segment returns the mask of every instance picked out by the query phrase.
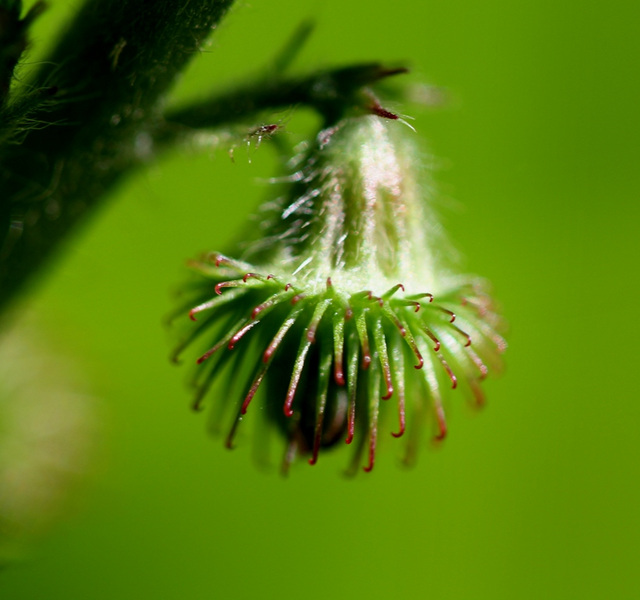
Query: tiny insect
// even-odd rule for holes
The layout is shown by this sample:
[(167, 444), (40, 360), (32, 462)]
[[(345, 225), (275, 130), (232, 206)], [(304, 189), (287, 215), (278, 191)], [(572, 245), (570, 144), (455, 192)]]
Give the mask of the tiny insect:
[[(251, 163), (251, 154), (250, 152), (252, 145), (255, 150), (259, 148), (263, 140), (270, 140), (278, 131), (283, 130), (286, 124), (289, 120), (291, 116), (287, 116), (274, 123), (261, 124), (249, 130), (244, 137), (242, 141), (246, 144), (248, 155), (248, 162)], [(229, 155), (233, 163), (234, 161), (234, 152), (237, 146), (235, 145), (229, 149)]]
[(270, 139), (275, 132), (283, 128), (284, 126), (278, 123), (274, 123), (268, 124), (261, 125), (251, 130), (247, 135), (245, 139), (248, 147), (251, 145), (252, 140), (256, 139), (255, 148), (259, 147), (263, 139)]

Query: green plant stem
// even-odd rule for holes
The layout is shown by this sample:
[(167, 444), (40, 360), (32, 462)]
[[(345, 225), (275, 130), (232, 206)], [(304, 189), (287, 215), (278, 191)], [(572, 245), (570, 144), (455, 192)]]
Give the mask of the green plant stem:
[(357, 65), (317, 72), (306, 76), (286, 78), (273, 77), (233, 90), (228, 93), (212, 97), (176, 110), (168, 111), (163, 122), (159, 123), (158, 138), (162, 140), (162, 130), (166, 131), (166, 143), (170, 143), (181, 127), (189, 129), (215, 128), (240, 121), (262, 110), (275, 109), (299, 104), (313, 107), (330, 122), (338, 119), (345, 106), (345, 99), (359, 92), (365, 87), (391, 75), (407, 72), (405, 68), (387, 69), (378, 63), (365, 63)]
[(0, 150), (0, 310), (4, 307), (47, 260), (63, 239), (101, 203), (106, 193), (134, 166), (148, 159), (152, 153), (149, 133), (161, 117), (162, 101), (179, 73), (223, 17), (234, 0), (193, 0), (186, 2), (171, 0), (88, 0), (31, 82), (31, 91), (45, 89), (54, 98), (29, 114), (28, 130), (19, 144), (5, 145)]

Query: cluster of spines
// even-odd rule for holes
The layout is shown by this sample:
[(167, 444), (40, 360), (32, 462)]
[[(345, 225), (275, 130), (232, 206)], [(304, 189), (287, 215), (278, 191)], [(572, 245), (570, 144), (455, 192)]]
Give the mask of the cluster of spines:
[[(285, 337), (306, 312), (312, 314), (303, 330), (283, 405), (284, 416), (294, 417), (294, 402), (310, 348), (314, 344), (321, 321), (330, 321), (331, 335), (321, 340), (314, 435), (310, 464), (316, 464), (322, 439), (323, 423), (331, 373), (336, 384), (347, 388), (346, 443), (350, 444), (354, 438), (356, 418), (357, 378), (368, 371), (368, 424), (369, 456), (365, 472), (374, 467), (378, 428), (379, 400), (388, 400), (395, 394), (398, 399), (399, 430), (391, 435), (401, 437), (406, 430), (405, 354), (413, 356), (415, 369), (423, 372), (422, 391), (424, 398), (418, 405), (431, 404), (437, 426), (436, 440), (445, 439), (447, 428), (441, 393), (440, 374), (444, 373), (452, 388), (457, 388), (458, 379), (445, 354), (454, 360), (455, 370), (462, 369), (477, 406), (485, 403), (478, 383), (489, 373), (484, 360), (494, 357), (506, 348), (506, 343), (496, 330), (499, 319), (492, 310), (490, 299), (472, 285), (463, 286), (435, 301), (431, 293), (397, 296), (406, 289), (400, 282), (378, 297), (368, 290), (352, 294), (346, 300), (334, 288), (329, 277), (322, 292), (308, 293), (289, 282), (283, 282), (271, 274), (261, 274), (251, 265), (216, 253), (191, 264), (206, 277), (219, 280), (213, 287), (214, 295), (189, 310), (189, 317), (194, 321), (203, 313), (209, 316), (176, 350), (174, 358), (209, 325), (228, 318), (220, 339), (197, 359), (198, 365), (215, 355), (217, 359), (202, 382), (198, 384), (193, 407), (198, 410), (216, 375), (233, 353), (220, 351), (226, 346), (230, 351), (275, 308), (289, 304), (286, 314), (270, 341), (261, 352), (261, 357), (225, 443), (231, 448), (238, 425), (262, 383), (276, 353)], [(241, 298), (253, 289), (259, 291), (259, 302), (249, 307)], [(295, 440), (292, 436), (285, 458), (285, 470), (295, 456)], [(464, 322), (464, 329), (455, 324), (457, 316), (448, 306), (454, 306)], [(357, 465), (363, 447), (361, 443), (355, 459)], [(408, 455), (413, 455), (414, 443), (409, 443)], [(350, 322), (354, 325), (347, 334), (345, 325)]]

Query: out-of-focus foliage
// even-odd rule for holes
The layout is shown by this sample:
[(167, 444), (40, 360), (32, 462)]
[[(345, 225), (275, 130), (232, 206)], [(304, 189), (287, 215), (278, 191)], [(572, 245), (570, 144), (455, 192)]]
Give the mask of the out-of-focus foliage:
[[(277, 166), (267, 144), (233, 153), (178, 154), (129, 181), (89, 229), (68, 246), (66, 256), (32, 302), (42, 324), (62, 334), (80, 369), (94, 373), (93, 384), (109, 410), (106, 444), (108, 463), (98, 482), (84, 495), (86, 508), (47, 537), (29, 560), (4, 571), (0, 579), (1, 595), (17, 599), (120, 598), (321, 598), (329, 592), (338, 597), (542, 598), (635, 598), (640, 592), (636, 563), (640, 544), (640, 475), (637, 425), (640, 409), (632, 377), (637, 359), (637, 248), (640, 147), (637, 143), (640, 91), (636, 58), (640, 53), (639, 10), (635, 2), (594, 3), (424, 2), (401, 0), (395, 3), (328, 0), (311, 8), (287, 2), (253, 2), (234, 11), (185, 77), (175, 97), (185, 98), (247, 72), (306, 16), (316, 16), (320, 25), (297, 64), (306, 67), (373, 58), (411, 60), (415, 83), (426, 80), (448, 89), (449, 105), (436, 112), (409, 106), (392, 107), (416, 117), (414, 124), (440, 162), (438, 179), (448, 231), (466, 256), (466, 269), (488, 276), (508, 318), (510, 347), (504, 377), (487, 385), (488, 406), (477, 416), (455, 401), (448, 408), (452, 434), (437, 452), (424, 452), (415, 470), (398, 469), (391, 453), (383, 452), (371, 477), (343, 480), (341, 456), (294, 468), (288, 481), (252, 465), (252, 422), (232, 453), (204, 434), (203, 420), (189, 411), (190, 395), (167, 360), (170, 335), (159, 325), (174, 302), (167, 291), (185, 272), (183, 260), (205, 249), (224, 248), (268, 191), (254, 180), (274, 175)], [(299, 113), (272, 116), (286, 125), (282, 134), (291, 143), (304, 137), (306, 122)], [(51, 30), (39, 23), (34, 31), (36, 43), (45, 43)], [(55, 0), (52, 15), (67, 3)]]

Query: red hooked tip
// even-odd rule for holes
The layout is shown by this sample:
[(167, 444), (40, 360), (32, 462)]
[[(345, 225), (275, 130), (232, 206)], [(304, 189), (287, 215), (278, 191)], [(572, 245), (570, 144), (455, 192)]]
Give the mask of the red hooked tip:
[(340, 386), (344, 386), (346, 383), (342, 366), (337, 363), (336, 363), (334, 371), (334, 377), (336, 384)]
[(440, 441), (444, 440), (447, 434), (447, 427), (444, 410), (440, 404), (436, 408), (436, 413), (438, 424), (439, 433), (435, 437), (436, 441)]
[(215, 256), (215, 266), (218, 267), (219, 267), (221, 263), (226, 262), (227, 258), (222, 255), (219, 254)]
[(387, 393), (384, 397), (383, 395), (382, 398), (383, 400), (387, 400), (391, 398), (393, 394), (393, 388), (389, 382), (387, 385)]
[(402, 413), (401, 416), (400, 426), (400, 430), (396, 433), (397, 432), (391, 432), (391, 435), (396, 438), (398, 438), (402, 437), (405, 432), (405, 424), (404, 413)]
[(214, 289), (214, 290), (217, 295), (221, 295), (221, 292), (222, 288), (232, 287), (236, 287), (237, 283), (233, 281), (224, 281), (226, 282), (221, 282), (217, 284), (216, 285)]
[(420, 294), (409, 296), (409, 298), (417, 299), (426, 298), (427, 298), (429, 303), (433, 302), (434, 296), (430, 293), (420, 293)]
[(444, 358), (441, 358), (441, 362), (447, 373), (452, 383), (452, 389), (456, 389), (457, 385), (457, 379), (448, 364)]
[(189, 311), (189, 318), (193, 321), (197, 321), (197, 319), (195, 317), (195, 313), (198, 311), (194, 308)]
[(317, 463), (318, 455), (320, 447), (320, 443), (321, 429), (317, 429), (314, 441), (313, 452), (312, 456), (308, 461), (310, 465), (314, 465)]
[(284, 288), (284, 290), (285, 292), (289, 290), (292, 286), (292, 284), (291, 283), (287, 283)]
[(415, 311), (413, 311), (417, 313), (420, 310), (421, 306), (422, 305), (418, 302), (417, 301), (413, 301), (409, 302), (410, 305), (414, 305), (415, 307)]
[(412, 337), (407, 339), (411, 348), (411, 349), (418, 360), (418, 364), (413, 366), (416, 369), (422, 369), (424, 364), (424, 360), (419, 350), (418, 349), (414, 339)]
[(367, 299), (371, 301), (377, 301), (381, 307), (382, 305), (383, 307), (384, 301), (381, 297), (375, 296), (374, 296), (372, 291), (369, 291), (365, 292), (367, 296)]
[(332, 282), (331, 277), (328, 277), (326, 283), (327, 289), (331, 287), (332, 287)]
[(439, 307), (441, 311), (442, 311), (450, 316), (450, 321), (448, 322), (452, 323), (455, 321), (456, 317), (456, 316), (452, 311), (442, 307)]
[(228, 344), (228, 349), (233, 350), (237, 342), (251, 329), (261, 321), (252, 321), (243, 327), (235, 333)]
[(457, 379), (444, 357), (439, 353), (438, 357), (443, 367), (447, 373), (452, 383), (452, 389), (456, 389), (457, 385)]
[(426, 327), (425, 331), (429, 337), (434, 343), (434, 351), (437, 352), (439, 351), (441, 345), (439, 339), (427, 328)]
[(284, 415), (289, 418), (293, 416), (294, 412), (292, 406), (297, 387), (297, 382), (292, 381), (287, 392), (283, 409)]
[(246, 283), (249, 278), (256, 278), (259, 276), (253, 273), (246, 273), (243, 277), (243, 282)]
[(295, 295), (291, 300), (291, 304), (294, 305), (304, 298), (305, 298), (305, 294), (303, 293), (302, 293)]
[(266, 301), (265, 302), (258, 305), (253, 309), (251, 314), (251, 318), (254, 319), (259, 315), (259, 313), (268, 308), (274, 305), (274, 303), (273, 299), (270, 299)]
[(240, 411), (242, 415), (246, 414), (249, 405), (256, 393), (261, 383), (266, 372), (266, 368), (264, 368), (256, 378), (252, 384), (252, 385), (244, 400)]
[(368, 473), (373, 469), (375, 461), (376, 439), (375, 429), (371, 433), (369, 453), (369, 464), (365, 467), (363, 467), (364, 471)]
[(263, 354), (263, 362), (268, 363), (272, 356), (279, 346), (284, 336), (289, 329), (293, 323), (293, 321), (291, 321), (284, 326), (287, 328), (281, 328), (265, 350)]
[(196, 360), (196, 364), (200, 364), (203, 362), (216, 352), (221, 347), (224, 342), (222, 341), (220, 342), (219, 342), (211, 348)]
[(275, 279), (275, 276), (272, 274), (268, 274), (266, 278), (267, 280), (274, 279)]
[(465, 348), (471, 346), (472, 341), (471, 340), (471, 336), (467, 333), (458, 327), (454, 325), (453, 324), (452, 328), (457, 331), (460, 335), (466, 338)]
[(440, 430), (440, 432), (435, 436), (435, 440), (439, 442), (444, 440), (446, 438), (447, 432), (446, 427), (444, 430)]
[(397, 433), (391, 432), (391, 435), (396, 438), (400, 437), (404, 434), (405, 424), (405, 410), (404, 387), (404, 383), (400, 379), (398, 389), (398, 420), (400, 423), (400, 431)]
[(394, 286), (388, 290), (388, 291), (383, 294), (383, 298), (389, 298), (392, 296), (399, 290), (405, 291), (403, 284), (399, 283)]
[(392, 112), (388, 110), (383, 108), (380, 104), (374, 102), (369, 108), (372, 114), (376, 115), (380, 117), (392, 120), (398, 120), (399, 116)]
[(362, 368), (363, 370), (367, 370), (371, 363), (371, 356), (368, 351), (368, 349), (366, 349), (362, 359)]
[(353, 310), (349, 307), (346, 308), (345, 313), (344, 319), (345, 321), (350, 320), (353, 316)]

